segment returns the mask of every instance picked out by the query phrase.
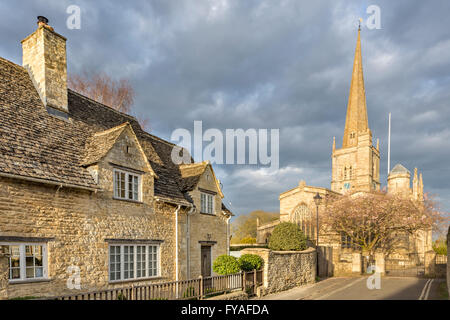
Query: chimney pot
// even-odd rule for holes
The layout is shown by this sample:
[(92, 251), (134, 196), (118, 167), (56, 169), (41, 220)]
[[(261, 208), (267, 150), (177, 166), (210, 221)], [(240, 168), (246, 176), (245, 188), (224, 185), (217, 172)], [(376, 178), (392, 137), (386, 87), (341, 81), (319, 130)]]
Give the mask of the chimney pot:
[(39, 23), (48, 24), (49, 20), (45, 17), (43, 16), (39, 16), (37, 17), (38, 21), (38, 25)]

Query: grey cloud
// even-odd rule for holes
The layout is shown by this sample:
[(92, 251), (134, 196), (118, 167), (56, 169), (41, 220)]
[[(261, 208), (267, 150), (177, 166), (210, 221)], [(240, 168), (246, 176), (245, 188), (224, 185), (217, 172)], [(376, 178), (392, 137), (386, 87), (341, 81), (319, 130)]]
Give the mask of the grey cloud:
[[(194, 120), (202, 120), (205, 128), (280, 128), (280, 173), (276, 178), (259, 174), (258, 167), (216, 166), (226, 195), (238, 215), (256, 209), (277, 210), (279, 193), (294, 187), (301, 178), (312, 184), (329, 187), (331, 167), (330, 155), (333, 135), (339, 148), (342, 139), (356, 37), (355, 21), (359, 16), (366, 17), (365, 9), (373, 3), (366, 1), (231, 1), (163, 0), (124, 2), (116, 1), (75, 1), (82, 8), (82, 30), (69, 30), (65, 27), (66, 7), (74, 1), (1, 1), (4, 17), (0, 22), (1, 46), (0, 55), (17, 63), (21, 62), (20, 40), (34, 29), (36, 15), (46, 15), (55, 30), (68, 38), (68, 72), (105, 71), (116, 77), (128, 77), (136, 89), (136, 113), (149, 118), (153, 133), (168, 139), (175, 128), (192, 129)], [(362, 46), (369, 121), (375, 141), (380, 138), (382, 158), (381, 171), (382, 179), (386, 180), (387, 132), (387, 114), (392, 111), (393, 120), (391, 164), (402, 163), (411, 171), (417, 166), (424, 174), (425, 190), (439, 194), (446, 210), (450, 209), (448, 160), (450, 156), (449, 122), (450, 74), (450, 23), (447, 16), (450, 8), (449, 1), (384, 1), (376, 1), (381, 8), (382, 30), (362, 29)], [(252, 187), (242, 174), (259, 182)]]

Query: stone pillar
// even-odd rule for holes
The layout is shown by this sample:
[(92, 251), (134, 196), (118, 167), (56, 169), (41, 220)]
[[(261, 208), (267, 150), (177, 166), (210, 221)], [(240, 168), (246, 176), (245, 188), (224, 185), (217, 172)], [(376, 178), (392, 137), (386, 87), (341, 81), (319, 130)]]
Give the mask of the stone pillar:
[(436, 274), (435, 266), (436, 268), (435, 260), (436, 262), (435, 256), (436, 258), (436, 254), (433, 250), (425, 252), (424, 259), (425, 275), (431, 276), (435, 276)]
[(361, 253), (352, 253), (352, 272), (355, 273), (361, 274), (362, 270), (361, 259)]
[(8, 296), (7, 292), (8, 286), (8, 278), (9, 262), (6, 247), (4, 246), (0, 246), (0, 300), (6, 300)]
[(385, 257), (383, 253), (376, 253), (375, 255), (376, 267), (376, 271), (382, 274), (386, 273), (385, 272)]

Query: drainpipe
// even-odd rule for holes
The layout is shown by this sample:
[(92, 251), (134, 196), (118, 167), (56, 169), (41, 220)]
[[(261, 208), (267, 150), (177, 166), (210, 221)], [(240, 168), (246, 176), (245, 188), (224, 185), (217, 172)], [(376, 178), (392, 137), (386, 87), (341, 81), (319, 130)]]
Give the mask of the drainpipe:
[[(179, 279), (179, 274), (178, 276), (179, 271), (178, 254), (178, 250), (179, 246), (178, 241), (178, 214), (181, 207), (181, 205), (178, 205), (176, 210), (175, 213), (175, 249), (176, 275), (176, 279), (174, 280), (178, 281)], [(177, 292), (178, 294), (178, 289)]]
[(229, 235), (230, 231), (230, 226), (229, 221), (230, 223), (231, 216), (226, 219), (227, 227), (226, 226), (227, 231), (226, 234), (227, 240), (226, 238), (227, 248), (227, 255), (230, 255), (230, 233)]
[(178, 289), (179, 271), (178, 252), (179, 245), (178, 242), (178, 214), (181, 207), (181, 205), (178, 205), (176, 210), (175, 213), (175, 249), (176, 277), (176, 298), (178, 298), (179, 292), (178, 294)]
[(195, 206), (193, 205), (187, 213), (186, 218), (187, 219), (186, 224), (186, 230), (187, 228), (186, 235), (186, 255), (187, 259), (186, 270), (187, 279), (191, 278), (190, 277), (190, 215), (192, 215), (195, 211)]

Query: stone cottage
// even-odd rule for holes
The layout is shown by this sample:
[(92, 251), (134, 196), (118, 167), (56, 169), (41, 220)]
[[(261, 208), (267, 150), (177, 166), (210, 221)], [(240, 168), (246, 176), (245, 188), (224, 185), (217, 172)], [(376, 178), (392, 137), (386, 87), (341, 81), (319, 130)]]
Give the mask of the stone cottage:
[(143, 283), (179, 280), (212, 275), (212, 261), (219, 255), (227, 253), (229, 248), (229, 223), (232, 213), (223, 205), (220, 184), (209, 162), (175, 165), (171, 156), (175, 145), (144, 131), (135, 118), (92, 100), (67, 88), (66, 39), (54, 31), (44, 17), (39, 17), (38, 29), (22, 41), (23, 59), (22, 67), (0, 57), (0, 274), (0, 293), (3, 297), (36, 296), (48, 296), (117, 287)]

